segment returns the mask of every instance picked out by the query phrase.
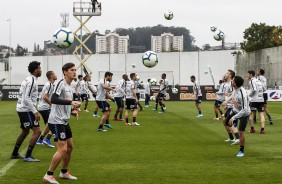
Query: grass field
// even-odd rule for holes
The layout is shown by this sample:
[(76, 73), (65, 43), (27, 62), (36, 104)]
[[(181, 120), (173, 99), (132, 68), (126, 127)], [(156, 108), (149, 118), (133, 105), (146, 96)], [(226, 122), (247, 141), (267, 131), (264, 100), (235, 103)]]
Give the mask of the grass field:
[[(127, 127), (121, 122), (110, 121), (114, 129), (104, 133), (96, 131), (100, 119), (92, 117), (92, 113), (81, 113), (78, 121), (72, 118), (70, 122), (73, 131), (74, 149), (69, 169), (73, 175), (78, 177), (78, 181), (69, 181), (58, 179), (59, 183), (86, 184), (124, 184), (128, 183), (135, 184), (176, 184), (213, 183), (217, 184), (246, 183), (281, 183), (282, 179), (281, 169), (282, 165), (282, 129), (281, 103), (268, 103), (275, 124), (270, 126), (268, 120), (266, 124), (266, 134), (262, 136), (258, 133), (252, 134), (247, 133), (246, 140), (245, 157), (241, 158), (236, 157), (239, 147), (224, 142), (227, 136), (221, 121), (213, 121), (213, 102), (202, 102), (203, 118), (196, 118), (197, 113), (193, 102), (167, 102), (167, 113), (159, 114), (148, 108), (139, 113), (137, 120), (141, 125), (140, 127)], [(0, 173), (0, 184), (29, 184), (42, 183), (42, 178), (49, 166), (50, 160), (56, 150), (43, 146), (36, 146), (33, 153), (36, 158), (40, 159), (41, 163), (26, 163), (21, 160), (16, 161), (14, 165), (4, 174)], [(4, 171), (3, 167), (11, 163), (9, 158), (17, 137), (20, 132), (18, 117), (15, 110), (15, 102), (0, 102), (0, 170)], [(27, 143), (27, 139), (19, 151), (25, 155)], [(88, 110), (93, 110), (93, 102)], [(60, 168), (54, 173), (57, 177)], [(255, 130), (260, 130), (258, 123)]]

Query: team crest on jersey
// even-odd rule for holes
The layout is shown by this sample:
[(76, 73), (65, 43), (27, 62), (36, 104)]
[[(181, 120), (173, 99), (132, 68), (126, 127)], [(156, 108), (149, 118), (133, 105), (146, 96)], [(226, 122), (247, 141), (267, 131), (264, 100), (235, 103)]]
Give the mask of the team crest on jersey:
[(65, 133), (63, 131), (61, 134), (60, 132), (60, 137), (61, 139), (65, 139), (66, 137)]

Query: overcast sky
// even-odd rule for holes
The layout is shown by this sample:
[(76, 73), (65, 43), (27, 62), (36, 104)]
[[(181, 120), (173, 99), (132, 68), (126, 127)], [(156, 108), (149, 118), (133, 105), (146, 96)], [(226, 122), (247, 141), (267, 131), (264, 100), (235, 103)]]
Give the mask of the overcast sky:
[[(221, 29), (226, 34), (226, 42), (237, 43), (243, 41), (243, 31), (254, 22), (257, 23), (264, 22), (270, 25), (282, 25), (281, 9), (282, 5), (282, 0), (100, 0), (102, 3), (102, 16), (98, 17), (93, 17), (88, 24), (89, 30), (99, 30), (102, 34), (107, 29), (113, 30), (118, 27), (127, 28), (132, 27), (153, 26), (160, 24), (167, 26), (177, 26), (186, 27), (196, 39), (195, 44), (201, 47), (203, 44), (208, 43), (212, 45), (220, 44), (213, 39), (212, 34), (209, 28), (214, 25)], [(78, 23), (72, 14), (73, 1), (69, 0), (1, 0), (0, 11), (0, 45), (9, 45), (9, 23), (7, 19), (12, 18), (12, 45), (14, 48), (18, 44), (25, 47), (28, 47), (30, 51), (33, 51), (34, 42), (39, 43), (42, 49), (44, 40), (50, 40), (54, 31), (59, 28), (61, 19), (60, 13), (70, 13), (70, 27), (73, 31), (78, 27)], [(163, 14), (166, 10), (170, 10), (174, 12), (175, 17), (172, 21), (165, 20)]]

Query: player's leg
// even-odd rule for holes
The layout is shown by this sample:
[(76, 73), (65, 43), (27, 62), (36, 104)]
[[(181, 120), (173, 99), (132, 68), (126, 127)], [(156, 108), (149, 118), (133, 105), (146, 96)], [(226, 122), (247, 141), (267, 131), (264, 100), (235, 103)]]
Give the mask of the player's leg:
[(227, 142), (232, 142), (234, 141), (234, 137), (230, 126), (229, 127), (229, 123), (228, 123), (231, 118), (232, 118), (232, 113), (231, 115), (232, 108), (228, 108), (225, 114), (225, 119), (223, 120), (223, 124), (225, 128), (229, 138), (224, 141)]
[(237, 126), (238, 124), (238, 120), (234, 121), (232, 126), (231, 129), (231, 130), (235, 137), (235, 139), (233, 143), (230, 145), (235, 145), (239, 143), (240, 141), (240, 137)]
[(95, 106), (94, 110), (93, 117), (101, 117), (96, 113), (98, 112), (98, 108), (99, 108), (97, 104), (97, 102), (95, 102)]
[(257, 108), (259, 116), (260, 116), (261, 128), (260, 134), (265, 134), (265, 129), (264, 131), (265, 126), (265, 122), (264, 111), (264, 104), (262, 103), (258, 103), (258, 107)]
[[(50, 138), (51, 140), (52, 134), (50, 130), (49, 131), (48, 120), (50, 112), (50, 110), (45, 110), (43, 111), (39, 111), (39, 112), (41, 115), (43, 119), (45, 126), (45, 127), (42, 132), (36, 144), (40, 144), (39, 145), (44, 143), (45, 144), (52, 148), (56, 147), (51, 143)], [(47, 136), (44, 140), (44, 138), (47, 134)]]
[(243, 117), (241, 118), (240, 119), (239, 131), (240, 135), (240, 149), (237, 155), (237, 157), (241, 157), (244, 156), (245, 140), (245, 130), (248, 123), (249, 117)]
[(219, 120), (218, 113), (218, 101), (216, 100), (214, 104), (214, 110), (215, 116), (214, 120)]
[(132, 125), (137, 126), (141, 125), (137, 123), (137, 119), (138, 109), (135, 99), (133, 99), (132, 102), (132, 106), (134, 110), (133, 112), (133, 116)]
[(150, 94), (145, 94), (145, 107), (149, 107), (149, 97), (150, 99), (149, 95)]
[(156, 103), (155, 101), (156, 105), (155, 103), (155, 109), (152, 110), (157, 111), (158, 111), (159, 98), (160, 94), (159, 92), (156, 98)]
[(139, 100), (140, 98), (140, 93), (136, 93), (137, 98), (138, 100), (137, 104), (140, 108), (140, 112), (141, 110), (142, 112), (143, 108)]
[(124, 119), (122, 118), (124, 107), (124, 102), (122, 97), (120, 100), (119, 116), (119, 121), (124, 121)]
[(85, 101), (84, 112), (89, 112), (87, 109), (89, 100), (88, 95), (88, 94), (83, 95), (85, 96), (84, 99), (85, 97)]
[(109, 118), (111, 111), (111, 107), (108, 102), (105, 101), (105, 103), (104, 101), (105, 105), (108, 109), (108, 113), (106, 114), (107, 116), (107, 118), (104, 125), (105, 126), (108, 128), (111, 128), (112, 130), (112, 127), (109, 122)]
[[(266, 114), (268, 117), (270, 124), (271, 125), (273, 125), (273, 122), (269, 111), (267, 107), (267, 100), (265, 100), (264, 105), (264, 110)], [(267, 94), (266, 93), (266, 95), (267, 95)]]
[(30, 139), (29, 141), (29, 145), (27, 149), (26, 155), (25, 156), (24, 161), (29, 162), (39, 162), (39, 160), (34, 158), (33, 159), (32, 153), (38, 139), (41, 133), (41, 131), (39, 125), (40, 124), (34, 124), (32, 128), (31, 129), (33, 130), (33, 134)]
[(116, 97), (113, 99), (115, 99), (117, 106), (116, 112), (115, 113), (113, 121), (114, 119), (114, 121), (118, 121), (118, 117), (117, 119), (119, 113), (120, 113), (121, 104), (120, 99), (120, 97)]
[(256, 107), (256, 103), (252, 102), (250, 103), (251, 113), (249, 117), (249, 122), (251, 129), (250, 128), (249, 133), (255, 133), (254, 124), (253, 120), (254, 122), (254, 117), (256, 113), (257, 109)]

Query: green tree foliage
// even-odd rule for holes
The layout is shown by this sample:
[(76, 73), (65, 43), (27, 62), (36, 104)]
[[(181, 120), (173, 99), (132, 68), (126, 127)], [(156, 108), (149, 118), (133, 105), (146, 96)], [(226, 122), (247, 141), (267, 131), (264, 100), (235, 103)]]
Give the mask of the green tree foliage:
[(265, 23), (255, 24), (257, 23), (252, 23), (251, 26), (244, 31), (244, 38), (245, 40), (241, 43), (241, 49), (245, 51), (246, 52), (253, 52), (261, 49), (275, 47), (281, 45), (282, 45), (282, 28), (280, 27), (266, 25)]

